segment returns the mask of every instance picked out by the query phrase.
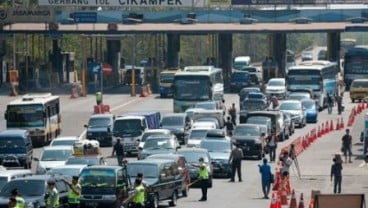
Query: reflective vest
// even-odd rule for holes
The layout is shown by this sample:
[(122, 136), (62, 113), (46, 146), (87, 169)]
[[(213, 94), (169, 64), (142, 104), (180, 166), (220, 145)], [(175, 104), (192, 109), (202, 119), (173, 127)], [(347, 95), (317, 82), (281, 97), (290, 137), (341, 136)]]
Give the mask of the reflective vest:
[(199, 178), (200, 180), (204, 180), (209, 178), (208, 173), (208, 171), (206, 167), (207, 166), (203, 167), (202, 166), (206, 164), (204, 163), (203, 163), (202, 162), (201, 167), (199, 171)]
[(16, 198), (16, 204), (15, 208), (24, 208), (25, 206), (25, 201), (22, 197), (18, 196), (16, 196), (15, 200)]
[(135, 203), (138, 203), (143, 204), (145, 200), (145, 189), (143, 185), (142, 184), (136, 187), (135, 188), (136, 193), (133, 199), (134, 204)]
[(72, 189), (80, 191), (81, 189), (81, 188), (80, 184), (77, 183), (76, 185), (72, 184), (71, 187), (70, 191), (69, 189), (68, 199), (68, 203), (73, 204), (79, 204), (80, 202), (80, 194), (75, 193)]
[(48, 208), (49, 207), (55, 208), (59, 206), (59, 194), (56, 188), (55, 187), (51, 190), (49, 190), (49, 195), (46, 202)]

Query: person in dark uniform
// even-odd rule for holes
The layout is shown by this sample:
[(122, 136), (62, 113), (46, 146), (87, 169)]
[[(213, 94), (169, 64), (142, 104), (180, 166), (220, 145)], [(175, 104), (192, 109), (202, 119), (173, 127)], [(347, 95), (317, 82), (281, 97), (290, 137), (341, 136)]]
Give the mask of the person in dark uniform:
[(227, 135), (231, 137), (232, 135), (232, 133), (234, 129), (234, 125), (232, 121), (231, 120), (230, 115), (229, 117), (228, 115), (227, 120), (225, 123)]
[(124, 150), (123, 146), (120, 141), (120, 139), (117, 139), (117, 141), (115, 145), (113, 146), (112, 157), (114, 156), (114, 153), (116, 153), (118, 165), (121, 166), (123, 165), (124, 154)]
[(334, 193), (341, 193), (342, 174), (342, 166), (341, 162), (340, 162), (335, 158), (333, 158), (333, 162), (334, 162), (332, 166), (331, 167), (331, 182), (333, 178), (334, 180)]
[(234, 182), (235, 178), (235, 175), (237, 171), (239, 182), (243, 181), (242, 180), (241, 169), (241, 162), (243, 157), (244, 157), (242, 149), (241, 150), (240, 145), (241, 144), (237, 143), (234, 145), (236, 146), (232, 151), (230, 155), (229, 162), (231, 162), (232, 168), (232, 173), (231, 177), (230, 182)]

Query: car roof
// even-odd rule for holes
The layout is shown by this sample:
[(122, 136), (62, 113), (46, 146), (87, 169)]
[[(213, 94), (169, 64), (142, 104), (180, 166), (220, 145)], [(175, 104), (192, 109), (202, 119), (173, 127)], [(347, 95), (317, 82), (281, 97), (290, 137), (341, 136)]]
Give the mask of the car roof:
[(59, 178), (58, 177), (50, 175), (30, 175), (28, 176), (22, 177), (13, 179), (12, 181), (25, 180), (41, 180), (46, 181), (52, 178), (53, 179)]
[(278, 111), (251, 111), (253, 112), (249, 112), (248, 115), (262, 115), (260, 114), (267, 115), (278, 115), (281, 113)]
[(147, 130), (142, 134), (149, 133), (162, 133), (167, 134), (165, 133), (169, 134), (172, 132), (168, 129), (149, 129)]
[(44, 152), (46, 150), (73, 150), (73, 146), (64, 145), (60, 145), (58, 146), (47, 146), (43, 147)]
[(9, 176), (21, 174), (32, 174), (32, 171), (28, 169), (18, 169), (16, 170), (6, 170), (0, 171), (0, 176)]
[(298, 100), (284, 100), (280, 105), (284, 104), (285, 103), (294, 103), (299, 104), (302, 102)]
[(163, 160), (168, 159), (168, 160), (171, 159), (176, 160), (181, 157), (185, 157), (183, 155), (172, 153), (169, 153), (165, 154), (154, 154), (147, 157), (144, 159), (165, 159)]
[(132, 164), (165, 164), (163, 163), (173, 162), (173, 161), (169, 159), (165, 160), (167, 159), (150, 159), (148, 160), (142, 160), (132, 161), (128, 163), (128, 166)]
[(235, 127), (239, 127), (237, 126), (242, 127), (248, 127), (246, 126), (253, 127), (258, 127), (258, 124), (257, 124), (244, 123), (240, 124), (239, 124)]
[(147, 137), (146, 141), (150, 140), (159, 139), (169, 139), (174, 138), (173, 135), (169, 135), (164, 134), (160, 135), (151, 135)]
[(89, 117), (91, 118), (111, 118), (115, 116), (112, 114), (94, 114)]
[(89, 165), (74, 164), (70, 164), (72, 165), (63, 165), (55, 167), (54, 167), (50, 170), (55, 169), (81, 169), (88, 166)]
[(195, 152), (208, 153), (208, 150), (203, 148), (181, 148), (183, 149), (178, 149), (177, 153), (178, 151), (178, 153), (183, 152)]
[(85, 170), (90, 169), (92, 169), (105, 170), (103, 169), (107, 170), (106, 169), (112, 170), (116, 170), (122, 168), (121, 166), (117, 166), (105, 165), (95, 165), (91, 166), (88, 166), (83, 169)]
[(209, 137), (224, 137), (226, 136), (224, 131), (221, 129), (209, 129), (207, 132), (206, 136)]
[(268, 81), (270, 82), (271, 81), (284, 81), (285, 83), (285, 78), (272, 78)]
[(354, 79), (353, 82), (368, 82), (368, 79)]
[(27, 130), (19, 129), (8, 129), (6, 130), (5, 130), (1, 132), (0, 131), (0, 136), (5, 136), (3, 135), (8, 136), (6, 135), (13, 136), (23, 136), (26, 132), (27, 134)]
[(187, 115), (184, 113), (170, 113), (172, 114), (167, 114), (163, 116), (162, 117), (162, 118), (171, 117), (184, 117)]
[(64, 140), (79, 140), (79, 137), (77, 136), (62, 136), (60, 137), (55, 138), (51, 141), (59, 140), (57, 141)]

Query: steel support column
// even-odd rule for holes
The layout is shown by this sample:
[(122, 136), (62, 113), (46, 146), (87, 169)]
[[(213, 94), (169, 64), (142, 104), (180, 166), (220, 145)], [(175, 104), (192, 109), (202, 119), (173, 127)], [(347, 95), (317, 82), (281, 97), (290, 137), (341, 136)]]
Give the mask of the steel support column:
[(218, 55), (219, 55), (218, 59), (219, 67), (222, 68), (223, 72), (223, 75), (225, 83), (229, 83), (230, 75), (231, 77), (232, 65), (232, 34), (228, 33), (220, 33), (218, 36)]
[(118, 70), (119, 70), (120, 57), (121, 41), (122, 40), (107, 40), (107, 55), (105, 59), (106, 62), (112, 66), (112, 80), (110, 80), (114, 83), (109, 83), (110, 85), (114, 85), (118, 84), (119, 80)]
[(277, 76), (280, 77), (285, 77), (285, 64), (286, 42), (286, 33), (274, 33), (272, 36), (272, 48), (269, 49), (272, 51), (272, 57), (276, 60), (278, 68), (278, 72)]
[(169, 69), (170, 68), (178, 67), (179, 60), (180, 42), (180, 35), (178, 34), (167, 34), (167, 56), (166, 65)]
[(340, 61), (340, 33), (338, 32), (330, 32), (328, 33), (327, 34), (327, 60), (339, 63)]

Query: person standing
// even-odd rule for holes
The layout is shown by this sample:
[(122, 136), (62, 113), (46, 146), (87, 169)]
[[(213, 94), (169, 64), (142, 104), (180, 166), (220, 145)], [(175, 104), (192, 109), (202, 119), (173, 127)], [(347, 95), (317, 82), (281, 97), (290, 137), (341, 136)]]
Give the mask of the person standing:
[(328, 110), (328, 114), (331, 114), (332, 112), (333, 105), (333, 101), (332, 97), (328, 92), (327, 94), (327, 102)]
[(225, 123), (227, 135), (231, 137), (232, 135), (232, 133), (234, 129), (234, 125), (232, 121), (231, 120), (230, 115), (229, 117), (228, 115), (227, 120)]
[(276, 157), (276, 152), (278, 139), (276, 133), (277, 132), (272, 132), (272, 133), (267, 139), (267, 144), (269, 151), (270, 161), (273, 162), (275, 161)]
[(261, 174), (262, 189), (264, 196), (265, 199), (269, 199), (268, 195), (269, 195), (271, 185), (271, 181), (272, 175), (271, 168), (266, 158), (263, 159), (263, 164), (261, 165), (257, 165), (259, 166), (259, 170)]
[(18, 208), (24, 208), (25, 206), (25, 200), (19, 195), (18, 188), (17, 190), (16, 188), (12, 190), (11, 193), (11, 197), (15, 198), (16, 202), (16, 203), (15, 207)]
[(66, 183), (67, 183), (70, 189), (69, 188), (68, 200), (69, 208), (79, 208), (80, 204), (81, 188), (81, 186), (78, 181), (79, 180), (78, 176), (74, 176), (72, 177), (72, 181), (71, 183), (65, 180), (62, 180)]
[(52, 179), (51, 179), (47, 181), (47, 191), (46, 204), (46, 208), (58, 208), (59, 206), (59, 194), (57, 190), (55, 185), (55, 181)]
[(273, 94), (272, 93), (270, 100), (272, 104), (272, 109), (275, 110), (279, 105), (278, 98)]
[(132, 207), (135, 208), (144, 208), (145, 196), (145, 188), (142, 182), (141, 178), (136, 178), (134, 186), (135, 192), (134, 196), (132, 200)]
[(207, 201), (207, 193), (209, 182), (209, 174), (205, 163), (203, 158), (201, 158), (199, 159), (200, 165), (199, 175), (198, 177), (199, 183), (201, 188), (202, 196), (200, 200), (198, 201)]
[(338, 94), (336, 97), (336, 98), (337, 105), (338, 115), (342, 115), (341, 114), (343, 110), (342, 102), (342, 98), (341, 95)]
[(334, 193), (341, 193), (342, 174), (342, 170), (343, 168), (341, 162), (340, 162), (335, 158), (333, 158), (333, 162), (334, 162), (332, 166), (331, 167), (331, 183), (333, 178), (334, 180)]
[(117, 139), (117, 141), (113, 148), (112, 155), (113, 158), (114, 154), (115, 153), (116, 153), (118, 165), (121, 166), (123, 165), (124, 151), (123, 145), (121, 144), (120, 139)]
[(348, 129), (346, 129), (346, 133), (342, 138), (342, 151), (344, 155), (345, 159), (345, 163), (347, 163), (347, 158), (349, 158), (349, 163), (352, 163), (351, 157), (352, 155), (352, 150), (351, 152), (352, 144), (352, 136), (350, 134), (350, 130)]
[(235, 175), (237, 171), (238, 177), (239, 182), (242, 182), (241, 167), (241, 163), (244, 156), (243, 153), (242, 149), (240, 148), (240, 144), (237, 143), (233, 149), (230, 155), (229, 162), (230, 163), (231, 161), (232, 168), (232, 172), (230, 182), (234, 182), (235, 180)]
[(231, 116), (231, 120), (235, 126), (236, 124), (236, 117), (237, 111), (235, 105), (235, 103), (232, 103), (232, 105), (229, 109), (228, 112), (229, 110), (229, 115)]

